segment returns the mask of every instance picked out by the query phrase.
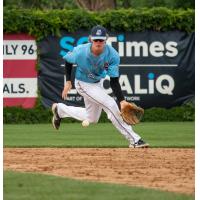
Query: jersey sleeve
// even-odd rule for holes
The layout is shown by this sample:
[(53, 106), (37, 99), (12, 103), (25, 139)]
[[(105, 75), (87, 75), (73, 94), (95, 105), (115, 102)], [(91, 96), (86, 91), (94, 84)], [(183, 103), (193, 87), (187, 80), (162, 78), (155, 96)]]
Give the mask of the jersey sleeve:
[(77, 61), (78, 49), (77, 47), (74, 47), (72, 51), (66, 52), (68, 53), (64, 56), (63, 57), (64, 60), (70, 63), (75, 64), (76, 64)]
[(107, 75), (111, 77), (119, 77), (119, 69), (120, 59), (119, 55), (117, 51), (113, 49), (111, 53), (111, 55), (108, 68)]

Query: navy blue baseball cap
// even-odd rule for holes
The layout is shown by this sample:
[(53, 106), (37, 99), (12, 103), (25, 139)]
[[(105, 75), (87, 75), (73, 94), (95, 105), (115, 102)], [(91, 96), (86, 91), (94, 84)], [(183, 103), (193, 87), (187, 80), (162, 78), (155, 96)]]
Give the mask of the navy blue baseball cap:
[(107, 31), (103, 26), (97, 25), (98, 26), (94, 26), (91, 30), (91, 39), (93, 40), (97, 39), (106, 40), (107, 36)]

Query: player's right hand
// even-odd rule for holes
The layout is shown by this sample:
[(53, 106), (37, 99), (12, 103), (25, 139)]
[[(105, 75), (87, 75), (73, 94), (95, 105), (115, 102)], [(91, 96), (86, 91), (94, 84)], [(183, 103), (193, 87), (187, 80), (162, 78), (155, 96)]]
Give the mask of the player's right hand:
[(71, 90), (72, 86), (71, 81), (66, 81), (64, 88), (62, 92), (62, 98), (65, 100), (67, 97), (68, 92)]

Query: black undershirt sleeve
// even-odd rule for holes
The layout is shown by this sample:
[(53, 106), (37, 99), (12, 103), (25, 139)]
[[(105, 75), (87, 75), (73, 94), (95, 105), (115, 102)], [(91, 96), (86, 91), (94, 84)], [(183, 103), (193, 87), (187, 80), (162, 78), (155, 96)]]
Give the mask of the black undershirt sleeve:
[(118, 77), (110, 77), (110, 85), (112, 89), (114, 94), (116, 97), (119, 103), (120, 102), (125, 99), (124, 98), (124, 97), (122, 93), (120, 84), (119, 83)]
[(65, 69), (66, 81), (71, 81), (71, 75), (73, 64), (69, 63), (66, 61), (65, 64)]

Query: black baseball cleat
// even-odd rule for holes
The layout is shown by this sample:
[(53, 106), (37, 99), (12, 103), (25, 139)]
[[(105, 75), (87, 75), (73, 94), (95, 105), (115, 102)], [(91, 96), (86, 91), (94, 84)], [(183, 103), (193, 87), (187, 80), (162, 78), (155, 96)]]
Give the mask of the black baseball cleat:
[(149, 146), (149, 144), (145, 142), (141, 139), (140, 138), (138, 142), (134, 144), (130, 144), (129, 147), (130, 148), (148, 148)]
[(52, 111), (53, 115), (52, 122), (53, 127), (58, 130), (60, 126), (61, 120), (61, 119), (58, 114), (57, 109), (57, 105), (55, 102), (52, 106)]

